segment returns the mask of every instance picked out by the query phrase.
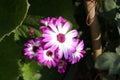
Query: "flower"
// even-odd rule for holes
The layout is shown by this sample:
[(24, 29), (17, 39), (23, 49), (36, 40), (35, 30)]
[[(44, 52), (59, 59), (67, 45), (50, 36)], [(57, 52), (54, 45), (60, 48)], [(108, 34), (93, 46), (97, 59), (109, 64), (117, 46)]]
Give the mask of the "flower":
[(79, 61), (83, 56), (85, 52), (85, 50), (83, 50), (84, 46), (84, 45), (83, 41), (79, 41), (81, 42), (77, 45), (76, 50), (76, 51), (69, 56), (69, 62), (71, 62), (71, 64), (75, 64), (75, 63), (79, 62)]
[(36, 37), (35, 40), (32, 39), (27, 42), (29, 43), (26, 43), (23, 45), (27, 47), (24, 49), (24, 55), (28, 56), (30, 60), (31, 59), (34, 57), (35, 58), (38, 54), (39, 46), (41, 46), (41, 38)]
[(51, 68), (51, 67), (55, 67), (56, 65), (57, 60), (58, 62), (57, 53), (58, 51), (57, 50), (53, 51), (48, 48), (49, 49), (45, 49), (41, 48), (38, 52), (39, 53), (38, 58), (38, 60), (39, 62), (44, 64), (44, 66), (47, 66)]
[(39, 28), (43, 33), (46, 29), (50, 29), (49, 28), (48, 24), (51, 22), (55, 24), (53, 25), (56, 25), (56, 21), (57, 19), (53, 17), (52, 18), (48, 17), (39, 21), (43, 24), (45, 25), (39, 27), (41, 28)]
[(46, 17), (48, 18), (45, 18), (41, 20), (40, 19), (40, 23), (45, 24), (43, 25), (48, 26), (49, 20), (50, 22), (50, 17)]
[(59, 58), (61, 59), (63, 56), (64, 54), (65, 59), (69, 59), (68, 58), (69, 53), (75, 52), (74, 51), (77, 44), (76, 43), (76, 39), (74, 39), (78, 34), (77, 30), (75, 30), (69, 31), (70, 27), (70, 23), (65, 20), (61, 17), (59, 17), (56, 21), (55, 23), (51, 22), (47, 25), (51, 28), (49, 29), (44, 30), (44, 33), (42, 35), (43, 39), (44, 37), (43, 42), (47, 42), (46, 43), (44, 47), (46, 48), (51, 47), (51, 50), (56, 50), (54, 49), (59, 48)]
[[(71, 27), (69, 22), (60, 16), (61, 17), (57, 18), (51, 17), (53, 18), (48, 17), (41, 20), (40, 21), (41, 24), (40, 28), (39, 28), (42, 33), (42, 35), (39, 39), (39, 37), (37, 37), (34, 39), (28, 40), (28, 42), (24, 44), (25, 48), (24, 49), (24, 55), (26, 55), (29, 59), (33, 59), (37, 62), (44, 65), (45, 66), (49, 67), (49, 68), (53, 67), (57, 67), (59, 73), (64, 73), (66, 69), (67, 65), (67, 62), (71, 62), (71, 64), (74, 64), (80, 61), (80, 59), (84, 56), (85, 50), (83, 50), (84, 46), (84, 45), (83, 41), (79, 41), (79, 39), (77, 39), (78, 33), (76, 29), (72, 30), (70, 30), (70, 26)], [(34, 31), (31, 27), (29, 30), (29, 34), (32, 35), (34, 34)]]
[(63, 60), (59, 60), (58, 64), (57, 65), (59, 74), (60, 73), (64, 73), (66, 69), (67, 63), (67, 62)]

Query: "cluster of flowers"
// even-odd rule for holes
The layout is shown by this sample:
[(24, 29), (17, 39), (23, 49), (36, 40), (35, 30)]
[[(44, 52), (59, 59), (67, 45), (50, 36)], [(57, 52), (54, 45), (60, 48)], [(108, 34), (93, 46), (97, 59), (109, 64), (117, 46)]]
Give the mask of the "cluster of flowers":
[(84, 46), (83, 40), (81, 40), (77, 39), (78, 34), (77, 30), (71, 30), (70, 32), (70, 23), (66, 20), (61, 17), (57, 18), (51, 17), (53, 18), (48, 17), (44, 19), (40, 20), (43, 26), (40, 26), (40, 31), (42, 31), (42, 37), (37, 37), (34, 39), (29, 40), (28, 42), (24, 44), (25, 48), (24, 51), (24, 55), (28, 56), (29, 59), (34, 59), (38, 62), (44, 65), (44, 66), (53, 67), (57, 67), (59, 73), (64, 73), (67, 65), (67, 61), (71, 63), (72, 64), (79, 62), (82, 57), (84, 56), (85, 52), (85, 50), (83, 50)]

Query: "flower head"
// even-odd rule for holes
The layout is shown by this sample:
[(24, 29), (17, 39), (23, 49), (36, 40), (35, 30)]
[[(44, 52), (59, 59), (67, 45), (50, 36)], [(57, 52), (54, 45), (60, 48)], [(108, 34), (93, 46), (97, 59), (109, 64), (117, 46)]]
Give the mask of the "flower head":
[(67, 62), (63, 60), (59, 60), (58, 64), (57, 65), (59, 74), (60, 73), (64, 73), (66, 69), (67, 63)]
[(84, 46), (84, 45), (83, 41), (79, 41), (81, 42), (77, 45), (76, 50), (76, 51), (69, 56), (69, 62), (71, 62), (73, 64), (79, 62), (80, 59), (84, 56), (85, 50), (83, 50)]
[(39, 62), (44, 64), (44, 66), (53, 67), (57, 66), (56, 65), (57, 59), (58, 61), (57, 54), (57, 50), (53, 51), (49, 49), (45, 49), (41, 48), (38, 52), (39, 52), (38, 59)]
[[(66, 69), (67, 65), (67, 61), (71, 62), (71, 64), (74, 64), (80, 61), (80, 59), (84, 56), (85, 50), (83, 50), (84, 46), (84, 45), (83, 41), (79, 41), (79, 39), (77, 39), (78, 34), (77, 30), (70, 30), (70, 23), (66, 20), (60, 16), (61, 17), (57, 18), (51, 17), (53, 18), (48, 17), (41, 20), (40, 19), (40, 23), (43, 25), (39, 28), (41, 32), (42, 30), (42, 37), (40, 38), (37, 37), (37, 38), (29, 40), (28, 42), (24, 44), (25, 48), (24, 51), (24, 55), (25, 55), (30, 59), (34, 59), (35, 61), (40, 63), (50, 68), (53, 67), (57, 67), (59, 73), (64, 73)], [(31, 28), (30, 28), (29, 32), (31, 36), (32, 35), (34, 34), (34, 30)]]
[(35, 40), (32, 39), (27, 42), (29, 43), (26, 43), (23, 45), (27, 47), (24, 49), (24, 55), (28, 56), (30, 60), (31, 59), (34, 57), (35, 58), (38, 54), (39, 47), (41, 46), (41, 38), (37, 38), (39, 37), (35, 38)]
[(42, 35), (43, 39), (44, 37), (43, 42), (47, 42), (46, 43), (44, 47), (46, 48), (51, 47), (52, 50), (56, 50), (54, 49), (59, 48), (59, 58), (61, 59), (63, 56), (64, 54), (65, 59), (69, 59), (68, 58), (69, 53), (73, 52), (75, 50), (76, 44), (76, 40), (74, 39), (78, 34), (77, 30), (68, 31), (70, 30), (70, 23), (66, 21), (61, 17), (59, 17), (56, 21), (55, 23), (51, 22), (47, 25), (51, 28), (46, 30), (45, 30), (43, 34)]

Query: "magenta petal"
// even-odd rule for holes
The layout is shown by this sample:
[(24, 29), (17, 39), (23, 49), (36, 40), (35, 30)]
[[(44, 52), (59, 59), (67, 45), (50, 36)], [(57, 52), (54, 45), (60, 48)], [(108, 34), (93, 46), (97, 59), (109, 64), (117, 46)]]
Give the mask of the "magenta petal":
[(58, 20), (63, 24), (67, 21), (61, 16), (59, 16)]
[(44, 66), (48, 65), (47, 64), (47, 61), (44, 61)]
[(52, 37), (48, 34), (42, 34), (42, 37), (47, 38), (48, 37)]
[(53, 45), (55, 43), (49, 42), (45, 44), (44, 48), (47, 48)]
[(56, 45), (51, 45), (53, 46), (49, 49), (52, 51), (55, 51), (56, 50), (58, 46)]
[(61, 16), (57, 19), (56, 24), (58, 26), (62, 26), (61, 20), (62, 22), (62, 17)]
[(56, 64), (53, 60), (52, 63), (53, 67), (57, 66), (56, 65)]
[(31, 55), (30, 54), (29, 59), (32, 59), (34, 57)]
[(58, 57), (60, 60), (63, 56), (63, 54), (61, 50), (59, 50), (58, 53)]
[(53, 31), (57, 33), (58, 31), (55, 25), (51, 23), (50, 22), (49, 26)]
[(46, 28), (45, 26), (41, 26), (39, 29), (43, 32), (47, 29)]
[(38, 56), (38, 60), (41, 64), (42, 63), (45, 61), (43, 56), (42, 55), (44, 54), (42, 54)]
[(71, 54), (76, 51), (75, 47), (70, 47), (72, 48), (68, 49), (68, 53)]
[(62, 28), (63, 33), (66, 33), (70, 28), (70, 24), (71, 23), (67, 22), (63, 25), (63, 30)]
[(34, 41), (33, 40), (29, 40), (28, 42), (33, 45), (34, 43)]
[(64, 52), (64, 55), (65, 59), (68, 59), (68, 52), (66, 52), (68, 51)]
[(50, 61), (48, 61), (47, 66), (51, 68), (52, 64), (52, 62)]
[(45, 33), (50, 35), (54, 33), (53, 31), (48, 28), (45, 30), (44, 31), (43, 35)]
[(48, 18), (45, 18), (41, 20), (40, 19), (40, 23), (44, 24), (46, 27), (50, 21), (50, 17), (46, 17)]
[(52, 37), (48, 36), (46, 37), (41, 41), (46, 42), (48, 42), (52, 39), (50, 38)]
[(24, 46), (29, 47), (30, 47), (28, 43), (25, 43)]
[(53, 18), (55, 17), (51, 18), (51, 21), (50, 22), (54, 24), (56, 27), (56, 24), (57, 18)]
[(78, 34), (77, 30), (73, 30), (67, 33), (67, 35), (71, 36), (71, 38), (77, 37), (78, 35)]
[(46, 22), (43, 20), (39, 20), (41, 21), (39, 22), (44, 24)]

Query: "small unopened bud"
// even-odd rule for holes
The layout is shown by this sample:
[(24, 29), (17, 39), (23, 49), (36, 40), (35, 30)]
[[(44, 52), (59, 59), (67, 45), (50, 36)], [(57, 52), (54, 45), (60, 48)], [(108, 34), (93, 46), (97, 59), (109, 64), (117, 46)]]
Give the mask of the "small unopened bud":
[(32, 28), (29, 29), (29, 34), (32, 35), (34, 34), (34, 29)]

